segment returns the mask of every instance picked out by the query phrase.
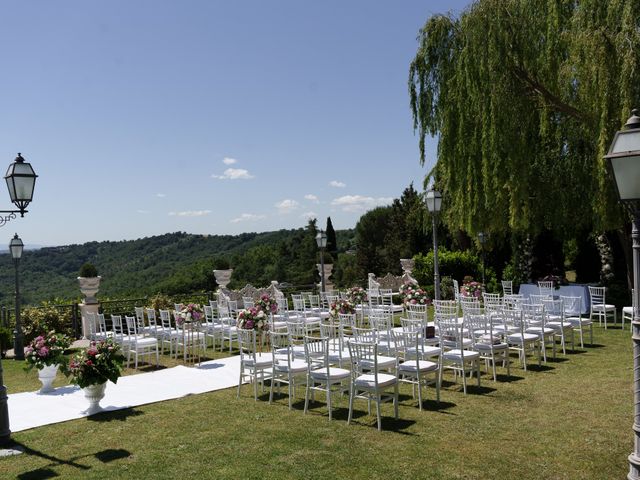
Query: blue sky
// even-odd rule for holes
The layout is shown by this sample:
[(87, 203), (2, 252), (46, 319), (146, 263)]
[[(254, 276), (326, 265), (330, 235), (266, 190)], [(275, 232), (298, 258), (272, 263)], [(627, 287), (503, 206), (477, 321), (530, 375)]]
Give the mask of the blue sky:
[[(328, 215), (336, 228), (352, 228), (363, 212), (399, 196), (410, 182), (419, 187), (428, 167), (420, 167), (417, 139), (413, 131), (407, 91), (408, 66), (417, 49), (416, 33), (430, 15), (448, 11), (459, 12), (469, 1), (196, 1), (141, 0), (98, 2), (75, 1), (53, 2), (40, 1), (3, 3), (0, 24), (2, 114), (0, 124), (0, 165), (9, 165), (20, 151), (39, 175), (29, 214), (4, 226), (7, 244), (16, 231), (27, 244), (60, 245), (90, 241), (133, 239), (175, 231), (204, 234), (229, 234), (303, 227), (311, 214), (323, 225)], [(431, 160), (435, 154), (435, 141), (428, 144)], [(0, 207), (11, 208), (7, 192)]]

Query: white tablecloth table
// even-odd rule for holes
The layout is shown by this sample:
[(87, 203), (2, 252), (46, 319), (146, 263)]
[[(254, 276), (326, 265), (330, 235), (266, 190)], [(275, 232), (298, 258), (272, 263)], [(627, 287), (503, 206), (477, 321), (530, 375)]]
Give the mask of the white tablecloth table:
[[(553, 296), (555, 297), (566, 296), (581, 297), (581, 314), (589, 314), (590, 298), (587, 285), (577, 284), (570, 284), (572, 285), (561, 286), (558, 288), (553, 290)], [(525, 299), (528, 299), (530, 294), (539, 295), (539, 286), (532, 284), (521, 284), (520, 286), (519, 293), (523, 295)]]

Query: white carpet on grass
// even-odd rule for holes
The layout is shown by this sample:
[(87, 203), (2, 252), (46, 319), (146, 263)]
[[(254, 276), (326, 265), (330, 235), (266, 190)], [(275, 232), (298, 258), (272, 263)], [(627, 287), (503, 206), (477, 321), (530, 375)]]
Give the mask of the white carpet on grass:
[[(108, 382), (104, 398), (99, 402), (104, 411), (120, 410), (146, 404), (232, 387), (238, 385), (240, 356), (234, 356), (206, 362), (194, 367), (177, 366), (173, 368), (121, 377), (116, 384)], [(11, 432), (16, 432), (51, 424), (89, 416), (86, 412), (88, 404), (81, 389), (74, 385), (57, 388), (49, 394), (40, 394), (36, 392), (27, 392), (8, 395), (8, 406)]]

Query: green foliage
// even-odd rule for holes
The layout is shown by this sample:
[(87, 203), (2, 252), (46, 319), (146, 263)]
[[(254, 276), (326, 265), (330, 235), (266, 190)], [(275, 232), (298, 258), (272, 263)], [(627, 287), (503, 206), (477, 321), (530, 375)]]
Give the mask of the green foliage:
[(65, 308), (58, 306), (51, 302), (46, 301), (39, 307), (29, 307), (21, 311), (21, 323), (25, 341), (28, 342), (39, 335), (45, 335), (52, 330), (67, 336), (73, 336), (72, 325), (72, 313), (70, 308)]
[[(442, 248), (438, 250), (439, 273), (441, 277), (447, 276), (457, 280), (462, 284), (462, 281), (465, 276), (470, 276), (477, 278), (481, 278), (481, 260), (475, 254), (470, 251), (449, 251)], [(413, 274), (416, 279), (422, 285), (433, 284), (434, 269), (433, 262), (433, 251), (429, 251), (426, 255), (420, 254), (414, 256), (415, 264)]]
[(623, 221), (603, 159), (615, 131), (621, 127), (640, 97), (640, 85), (637, 74), (640, 69), (640, 2), (625, 0), (571, 2), (565, 1), (477, 0), (459, 17), (436, 15), (429, 18), (420, 32), (417, 53), (409, 68), (410, 101), (415, 128), (418, 132), (421, 161), (425, 161), (425, 137), (439, 136), (437, 164), (432, 173), (445, 199), (442, 216), (452, 232), (458, 229), (474, 234), (481, 230), (502, 237), (515, 233), (536, 233), (548, 228), (562, 239), (583, 228), (598, 231), (621, 227)]
[(166, 295), (158, 293), (150, 298), (148, 300), (147, 306), (157, 311), (163, 309), (161, 310), (170, 309), (174, 307), (174, 303), (170, 297)]
[(92, 264), (87, 262), (82, 265), (79, 271), (79, 277), (89, 278), (93, 278), (98, 276), (98, 272), (96, 267)]
[(333, 274), (331, 279), (338, 288), (347, 288), (358, 285), (364, 285), (366, 282), (366, 276), (359, 266), (355, 255), (344, 253), (340, 253), (338, 256), (337, 262), (334, 266)]
[(13, 340), (11, 328), (0, 326), (0, 354), (3, 358), (6, 351), (12, 347)]
[(231, 265), (229, 259), (225, 257), (216, 257), (213, 262), (213, 269), (220, 270), (226, 270), (231, 268)]
[(327, 243), (326, 250), (333, 255), (337, 254), (338, 250), (336, 233), (334, 228), (330, 217), (328, 217), (326, 227)]

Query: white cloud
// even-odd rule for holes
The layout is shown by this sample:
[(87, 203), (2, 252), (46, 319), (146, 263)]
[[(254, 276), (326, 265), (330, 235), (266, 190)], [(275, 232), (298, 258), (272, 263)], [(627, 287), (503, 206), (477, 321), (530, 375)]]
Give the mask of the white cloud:
[(294, 210), (298, 208), (299, 204), (297, 201), (290, 199), (286, 199), (279, 202), (274, 205), (278, 209), (279, 213), (284, 214), (289, 213)]
[(315, 203), (319, 203), (318, 197), (316, 195), (310, 194), (308, 194), (303, 197), (307, 200)]
[(346, 212), (358, 212), (367, 210), (378, 206), (387, 205), (393, 202), (393, 198), (389, 197), (380, 197), (376, 198), (358, 195), (347, 195), (334, 199), (330, 204), (339, 207)]
[(346, 184), (343, 182), (335, 180), (331, 180), (333, 181), (329, 182), (329, 186), (337, 188), (342, 188), (346, 187)]
[(301, 215), (301, 218), (308, 220), (312, 219), (317, 218), (317, 214), (315, 212), (309, 211), (310, 212), (306, 212)]
[(237, 180), (238, 179), (251, 179), (255, 177), (249, 173), (246, 169), (241, 169), (229, 168), (224, 171), (223, 175), (212, 175), (212, 178), (221, 179)]
[(260, 215), (254, 214), (244, 213), (240, 215), (242, 216), (230, 220), (230, 223), (237, 223), (247, 221), (255, 221), (263, 219), (267, 218), (266, 217), (265, 215)]
[(223, 163), (226, 165), (232, 165), (237, 163), (237, 160), (232, 158), (226, 157), (223, 159)]
[(165, 198), (166, 196), (166, 194), (162, 193), (158, 193), (157, 192), (156, 197), (161, 198)]
[(194, 211), (189, 211), (173, 212), (169, 212), (169, 216), (191, 217), (196, 217), (209, 215), (211, 212), (211, 210), (198, 210)]

